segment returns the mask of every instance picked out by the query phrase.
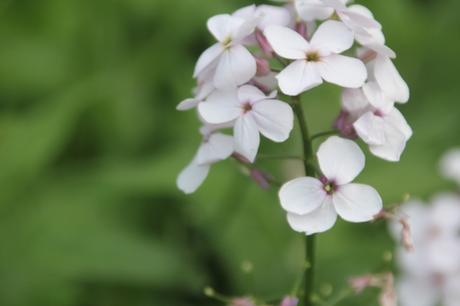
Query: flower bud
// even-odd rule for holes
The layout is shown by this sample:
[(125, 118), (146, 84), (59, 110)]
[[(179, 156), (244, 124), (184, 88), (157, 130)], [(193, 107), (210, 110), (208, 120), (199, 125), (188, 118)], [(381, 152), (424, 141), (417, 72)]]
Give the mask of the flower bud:
[(343, 110), (342, 110), (336, 120), (333, 126), (336, 129), (340, 132), (340, 135), (346, 138), (352, 139), (356, 139), (357, 135), (355, 130), (353, 126), (353, 122), (351, 120), (350, 115), (347, 111)]
[(259, 58), (256, 58), (257, 70), (257, 76), (265, 76), (269, 74), (270, 74), (271, 71), (269, 62), (267, 60)]
[(250, 174), (251, 177), (253, 181), (257, 183), (258, 186), (265, 190), (269, 189), (270, 187), (270, 175), (258, 169), (251, 169)]
[(299, 302), (298, 298), (290, 296), (287, 296), (281, 301), (280, 306), (297, 306)]
[(308, 39), (308, 35), (307, 26), (305, 22), (297, 22), (295, 25), (295, 31), (297, 32), (303, 37)]
[(256, 30), (255, 34), (256, 38), (257, 41), (262, 51), (268, 58), (272, 58), (273, 57), (273, 53), (274, 51), (264, 34), (259, 30)]

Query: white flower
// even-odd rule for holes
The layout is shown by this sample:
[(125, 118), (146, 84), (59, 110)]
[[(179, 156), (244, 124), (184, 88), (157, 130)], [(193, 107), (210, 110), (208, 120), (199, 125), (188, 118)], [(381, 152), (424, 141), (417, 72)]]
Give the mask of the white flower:
[(374, 188), (366, 185), (351, 183), (363, 169), (365, 164), (365, 156), (358, 146), (352, 141), (333, 136), (328, 139), (320, 146), (317, 155), (320, 168), (324, 176), (321, 180), (311, 177), (303, 177), (295, 179), (283, 185), (279, 193), (279, 197), (283, 208), (288, 212), (288, 222), (295, 231), (303, 232), (309, 235), (329, 230), (335, 223), (338, 215), (350, 222), (364, 222), (373, 220), (374, 216), (382, 210), (382, 199)]
[(333, 14), (334, 10), (333, 8), (325, 6), (322, 0), (295, 0), (294, 2), (295, 8), (299, 17), (303, 20), (307, 22), (318, 20), (324, 20), (329, 18)]
[(456, 148), (448, 151), (443, 157), (441, 161), (441, 172), (443, 176), (447, 178), (452, 179), (458, 183), (460, 186), (460, 148)]
[[(412, 137), (412, 130), (403, 116), (394, 106), (393, 102), (387, 99), (376, 82), (367, 82), (363, 88), (364, 96), (367, 98), (369, 105), (367, 109), (353, 125), (358, 136), (369, 145), (370, 151), (375, 155), (383, 159), (390, 161), (399, 161), (402, 153), (406, 146), (407, 141)], [(361, 98), (358, 93), (354, 96)]]
[(187, 194), (193, 193), (199, 188), (206, 178), (209, 172), (211, 165), (219, 161), (227, 159), (234, 152), (233, 137), (215, 131), (223, 126), (204, 125), (200, 130), (201, 134), (204, 136), (201, 144), (191, 163), (180, 173), (177, 179), (177, 185), (180, 190)]
[(276, 6), (268, 5), (249, 5), (251, 6), (244, 7), (234, 12), (233, 16), (242, 18), (248, 21), (256, 20), (256, 28), (262, 31), (267, 27), (271, 25), (288, 26), (291, 20), (290, 12), (285, 8)]
[(260, 142), (260, 133), (266, 137), (276, 142), (283, 142), (288, 138), (290, 133), (293, 128), (293, 112), (291, 108), (287, 103), (273, 99), (276, 94), (267, 97), (267, 96), (256, 87), (249, 85), (241, 86), (237, 91), (216, 91), (208, 98), (206, 102), (200, 103), (198, 109), (200, 114), (208, 123), (215, 124), (230, 122), (234, 122), (234, 129), (235, 151), (241, 154), (251, 162), (254, 162)]
[(198, 104), (206, 99), (215, 89), (211, 82), (204, 82), (200, 84), (199, 84), (197, 88), (194, 90), (195, 96), (194, 98), (190, 98), (186, 99), (179, 103), (177, 107), (176, 108), (177, 110), (182, 111), (189, 110), (195, 108)]
[[(434, 306), (439, 304), (451, 306), (458, 305), (460, 289), (460, 200), (458, 196), (453, 194), (441, 194), (432, 199), (432, 205), (428, 206), (418, 201), (412, 201), (404, 205), (400, 210), (409, 217), (409, 222), (412, 229), (415, 251), (411, 252), (399, 250), (397, 258), (400, 266), (404, 273), (398, 285), (401, 306)], [(401, 226), (397, 224), (391, 224), (391, 231), (395, 236)]]
[(256, 61), (252, 55), (242, 44), (244, 39), (253, 33), (256, 24), (255, 20), (249, 20), (225, 14), (214, 16), (208, 20), (208, 29), (218, 41), (218, 42), (204, 52), (200, 57), (195, 68), (194, 77), (201, 79), (208, 77), (212, 80), (213, 84), (216, 88), (223, 89), (234, 88), (249, 81), (256, 73)]
[(288, 28), (275, 26), (268, 27), (265, 31), (265, 35), (276, 53), (280, 56), (294, 61), (277, 76), (280, 88), (284, 94), (293, 96), (297, 95), (321, 84), (324, 80), (344, 87), (353, 88), (358, 88), (363, 85), (367, 77), (366, 69), (363, 63), (357, 59), (338, 54), (349, 49), (353, 44), (353, 35), (341, 22), (335, 21), (326, 21), (317, 30), (309, 42), (296, 32)]

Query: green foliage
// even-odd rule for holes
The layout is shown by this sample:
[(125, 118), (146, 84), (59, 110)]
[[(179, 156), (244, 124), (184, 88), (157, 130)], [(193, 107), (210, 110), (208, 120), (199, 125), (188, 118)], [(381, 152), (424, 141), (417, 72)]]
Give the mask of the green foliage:
[[(194, 112), (180, 113), (175, 111), (176, 103), (191, 94), (193, 62), (212, 40), (205, 30), (205, 20), (213, 14), (230, 11), (250, 2), (215, 0), (1, 0), (0, 8), (0, 305), (16, 306), (187, 305), (214, 305), (201, 295), (203, 286), (210, 285), (227, 294), (238, 295), (250, 293), (266, 298), (276, 297), (290, 291), (302, 266), (302, 237), (289, 230), (274, 191), (264, 192), (240, 174), (232, 161), (216, 165), (204, 186), (194, 195), (185, 197), (175, 187), (175, 176), (191, 158), (199, 140)], [(384, 195), (387, 204), (399, 201), (405, 192), (422, 197), (447, 186), (436, 174), (438, 158), (445, 149), (457, 144), (460, 130), (457, 75), (460, 70), (460, 44), (457, 39), (459, 1), (366, 0), (386, 29), (389, 44), (399, 53), (397, 64), (412, 89), (411, 103), (401, 108), (416, 132), (400, 164), (389, 164), (369, 156), (369, 165), (359, 179), (375, 185)], [(333, 284), (335, 293), (344, 284), (346, 276), (368, 272), (381, 262), (382, 254), (393, 247), (382, 224), (355, 225), (341, 224), (319, 238), (319, 284)], [(328, 128), (338, 108), (339, 91), (330, 85), (310, 92), (304, 101), (312, 130), (317, 132)], [(262, 152), (299, 151), (299, 143), (294, 140), (280, 146), (263, 143)], [(266, 166), (279, 175), (281, 162)], [(243, 263), (254, 265), (251, 273), (244, 273)]]

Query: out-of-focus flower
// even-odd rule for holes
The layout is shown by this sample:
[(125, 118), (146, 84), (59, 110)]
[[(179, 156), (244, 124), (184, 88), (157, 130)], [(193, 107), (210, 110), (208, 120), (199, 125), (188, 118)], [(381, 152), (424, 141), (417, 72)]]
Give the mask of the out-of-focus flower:
[(254, 162), (260, 143), (260, 133), (275, 142), (283, 142), (288, 138), (293, 126), (294, 115), (292, 109), (287, 103), (273, 99), (274, 95), (267, 96), (257, 88), (249, 85), (241, 86), (237, 91), (216, 91), (204, 102), (199, 105), (199, 112), (206, 122), (213, 124), (219, 124), (229, 122), (234, 122), (234, 129), (235, 151), (241, 154), (251, 162)]
[(239, 297), (241, 298), (236, 298), (230, 301), (231, 302), (227, 305), (230, 306), (256, 306), (256, 305), (252, 299), (247, 297)]
[(281, 301), (280, 306), (297, 306), (299, 302), (299, 299), (297, 297), (287, 296)]
[(363, 85), (367, 77), (366, 69), (363, 63), (357, 59), (339, 54), (351, 48), (353, 44), (353, 34), (347, 29), (343, 23), (331, 20), (325, 22), (317, 29), (310, 42), (293, 30), (285, 27), (273, 26), (268, 27), (264, 32), (269, 42), (277, 54), (282, 57), (293, 61), (290, 65), (285, 68), (277, 77), (281, 91), (287, 95), (294, 96), (320, 85), (325, 80), (329, 82), (343, 87), (352, 88), (358, 88)]
[(303, 177), (295, 179), (283, 185), (279, 193), (281, 204), (288, 214), (288, 222), (295, 231), (303, 232), (309, 235), (329, 230), (335, 223), (338, 215), (350, 222), (365, 222), (373, 220), (374, 216), (382, 209), (382, 201), (377, 191), (368, 185), (357, 184), (351, 183), (363, 169), (365, 164), (365, 155), (353, 141), (333, 136), (328, 139), (320, 146), (317, 155), (320, 168), (324, 175), (320, 180), (312, 177)]
[(460, 148), (456, 148), (450, 150), (445, 154), (441, 160), (440, 166), (442, 175), (447, 178), (456, 181), (460, 186)]
[(349, 279), (349, 283), (353, 290), (358, 294), (362, 293), (366, 288), (375, 287), (380, 289), (379, 302), (380, 306), (397, 306), (397, 296), (394, 284), (394, 277), (392, 273), (384, 273), (382, 274), (372, 274), (354, 277)]

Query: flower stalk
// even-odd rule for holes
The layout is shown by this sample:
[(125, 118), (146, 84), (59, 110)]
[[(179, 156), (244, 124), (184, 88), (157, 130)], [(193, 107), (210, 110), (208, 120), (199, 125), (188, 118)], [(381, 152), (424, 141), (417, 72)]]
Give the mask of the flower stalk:
[[(313, 162), (314, 157), (313, 148), (306, 119), (301, 104), (300, 96), (293, 97), (293, 104), (292, 104), (294, 113), (297, 118), (302, 138), (305, 174), (308, 176), (316, 176), (317, 172)], [(309, 235), (305, 239), (305, 287), (303, 306), (312, 306), (313, 304), (311, 298), (314, 288), (315, 258), (315, 245), (316, 235)]]

